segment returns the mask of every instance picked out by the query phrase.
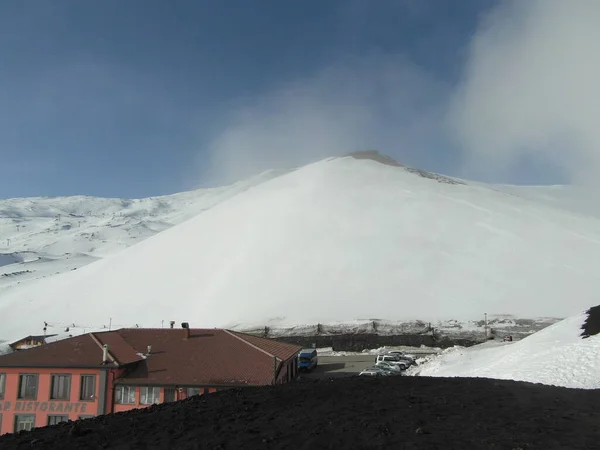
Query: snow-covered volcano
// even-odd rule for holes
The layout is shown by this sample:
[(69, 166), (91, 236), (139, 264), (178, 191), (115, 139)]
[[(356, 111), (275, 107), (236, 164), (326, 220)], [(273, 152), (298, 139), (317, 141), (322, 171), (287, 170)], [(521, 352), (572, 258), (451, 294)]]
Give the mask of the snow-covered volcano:
[(44, 320), (53, 324), (83, 324), (91, 328), (112, 324), (160, 327), (162, 323), (188, 321), (194, 326), (285, 326), (376, 319), (391, 320), (481, 319), (484, 314), (506, 313), (520, 317), (567, 316), (595, 301), (600, 281), (600, 220), (597, 216), (575, 212), (549, 202), (539, 201), (499, 187), (460, 181), (369, 159), (346, 157), (321, 161), (253, 185), (204, 210), (193, 199), (186, 208), (193, 208), (195, 216), (119, 252), (76, 270), (50, 277), (27, 286), (0, 291), (0, 339), (40, 332)]

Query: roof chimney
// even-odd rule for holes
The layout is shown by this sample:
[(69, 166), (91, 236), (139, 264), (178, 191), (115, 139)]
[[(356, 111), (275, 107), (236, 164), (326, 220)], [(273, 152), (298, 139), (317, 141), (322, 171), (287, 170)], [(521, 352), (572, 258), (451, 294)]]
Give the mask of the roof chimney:
[(190, 336), (190, 332), (189, 323), (187, 322), (183, 322), (181, 325), (184, 330), (184, 339), (188, 339)]
[(107, 344), (104, 344), (103, 347), (103, 353), (102, 364), (106, 364), (109, 362), (108, 359), (108, 350), (109, 348)]
[(175, 324), (175, 321), (170, 321), (170, 328), (173, 329)]
[(147, 348), (147, 355), (150, 355), (152, 350), (152, 346), (150, 345), (148, 345)]

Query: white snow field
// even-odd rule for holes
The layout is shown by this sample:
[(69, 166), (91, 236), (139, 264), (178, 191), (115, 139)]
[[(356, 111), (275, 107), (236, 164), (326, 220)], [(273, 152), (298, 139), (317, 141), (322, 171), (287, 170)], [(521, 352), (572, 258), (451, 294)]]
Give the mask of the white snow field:
[(109, 199), (89, 197), (21, 198), (0, 200), (0, 300), (7, 289), (20, 285), (24, 286), (38, 279), (81, 267), (107, 255), (115, 253), (176, 224), (180, 223), (253, 186), (276, 176), (277, 172), (268, 172), (231, 186), (213, 189), (205, 189), (172, 195), (142, 199)]
[(585, 339), (581, 337), (581, 328), (587, 317), (587, 313), (581, 313), (552, 325), (517, 342), (489, 342), (468, 348), (458, 347), (446, 349), (441, 355), (428, 357), (424, 363), (409, 372), (423, 376), (458, 377), (479, 377), (525, 381), (573, 388), (594, 389), (600, 388), (600, 336), (595, 335)]
[[(331, 323), (354, 325), (374, 319), (390, 321), (415, 320), (481, 320), (484, 314), (510, 314), (516, 317), (566, 317), (596, 301), (600, 277), (600, 218), (592, 213), (581, 213), (551, 202), (544, 202), (503, 191), (504, 187), (431, 178), (405, 168), (349, 157), (324, 160), (275, 177), (269, 177), (220, 192), (223, 197), (216, 201), (209, 192), (180, 194), (179, 204), (173, 197), (133, 202), (131, 208), (145, 218), (121, 216), (119, 207), (107, 200), (79, 198), (80, 208), (73, 213), (83, 216), (88, 233), (101, 233), (102, 239), (91, 242), (79, 232), (78, 218), (70, 219), (71, 229), (62, 232), (63, 215), (55, 226), (57, 208), (42, 206), (50, 211), (46, 222), (35, 222), (39, 232), (22, 237), (12, 234), (9, 254), (32, 249), (37, 238), (34, 256), (51, 259), (42, 252), (70, 252), (80, 258), (104, 257), (77, 270), (68, 270), (72, 260), (61, 259), (63, 273), (18, 286), (14, 282), (0, 291), (0, 339), (15, 339), (29, 333), (41, 334), (44, 320), (50, 324), (49, 333), (67, 325), (89, 330), (109, 325), (155, 327), (187, 321), (194, 327), (302, 327)], [(123, 220), (160, 232), (129, 247), (135, 239), (123, 236), (147, 234), (125, 227)], [(34, 200), (15, 200), (18, 218), (24, 217), (23, 205)], [(85, 215), (89, 211), (108, 211), (109, 217)], [(2, 266), (1, 270), (24, 270), (15, 264)], [(62, 211), (67, 212), (68, 199), (61, 199)]]

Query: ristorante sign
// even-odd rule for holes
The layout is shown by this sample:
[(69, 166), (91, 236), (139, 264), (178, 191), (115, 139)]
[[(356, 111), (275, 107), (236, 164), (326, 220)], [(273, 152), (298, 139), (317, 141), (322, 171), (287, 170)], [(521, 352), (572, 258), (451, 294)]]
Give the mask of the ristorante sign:
[(19, 401), (13, 402), (9, 401), (0, 402), (0, 411), (29, 412), (36, 412), (40, 411), (45, 412), (52, 412), (54, 413), (59, 412), (66, 413), (70, 412), (81, 413), (85, 413), (87, 408), (87, 403), (83, 402), (79, 403), (65, 402), (59, 402), (49, 401), (45, 402), (31, 401)]

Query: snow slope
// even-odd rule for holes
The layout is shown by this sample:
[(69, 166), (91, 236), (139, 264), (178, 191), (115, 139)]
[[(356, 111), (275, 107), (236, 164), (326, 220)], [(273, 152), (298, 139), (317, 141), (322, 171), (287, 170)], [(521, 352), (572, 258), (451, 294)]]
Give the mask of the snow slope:
[(579, 214), (590, 215), (600, 219), (600, 207), (596, 201), (597, 195), (596, 190), (577, 186), (566, 186), (562, 185), (544, 186), (526, 186), (494, 185), (495, 189), (526, 199), (538, 204), (544, 204), (556, 208), (564, 209)]
[(522, 198), (486, 185), (450, 182), (399, 167), (349, 157), (324, 160), (267, 181), (231, 197), (196, 216), (128, 248), (75, 271), (63, 273), (27, 287), (0, 295), (0, 337), (20, 335), (27, 329), (39, 333), (41, 321), (60, 325), (74, 323), (92, 328), (108, 324), (119, 325), (161, 326), (162, 321), (189, 321), (192, 326), (226, 326), (230, 327), (281, 326), (379, 319), (394, 320), (481, 319), (484, 314), (512, 314), (518, 317), (567, 316), (595, 301), (600, 281), (600, 219)]
[(434, 357), (414, 370), (419, 376), (464, 377), (480, 377), (526, 381), (574, 388), (595, 389), (600, 388), (600, 336), (595, 335), (585, 339), (581, 338), (582, 326), (588, 317), (587, 313), (582, 313), (559, 322), (517, 342), (512, 343), (491, 342), (468, 348), (457, 347), (445, 350), (442, 355)]
[(23, 287), (42, 278), (77, 269), (108, 255), (116, 253), (144, 239), (184, 221), (249, 188), (278, 175), (274, 170), (228, 187), (200, 190), (172, 195), (142, 199), (110, 199), (87, 197), (32, 198), (0, 200), (0, 299), (10, 288)]

